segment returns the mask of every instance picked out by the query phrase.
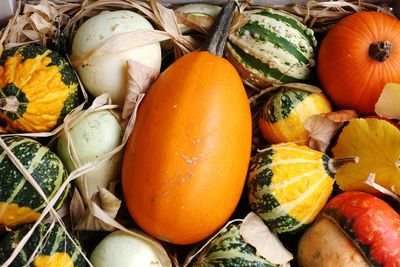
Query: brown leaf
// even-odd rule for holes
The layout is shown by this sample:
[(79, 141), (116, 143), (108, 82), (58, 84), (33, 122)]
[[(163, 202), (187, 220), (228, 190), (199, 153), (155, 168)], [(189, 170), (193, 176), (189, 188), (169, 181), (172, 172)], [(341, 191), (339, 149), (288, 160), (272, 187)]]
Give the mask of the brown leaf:
[(341, 110), (334, 112), (319, 114), (309, 117), (305, 122), (304, 127), (309, 133), (308, 146), (313, 149), (323, 152), (325, 152), (329, 145), (332, 139), (336, 133), (343, 125), (347, 121), (353, 118), (357, 118), (357, 113), (352, 110)]
[(272, 263), (277, 264), (285, 264), (292, 260), (293, 256), (283, 245), (276, 235), (273, 234), (264, 223), (255, 213), (251, 212), (244, 219), (240, 227), (240, 233), (245, 241), (246, 242), (256, 248), (257, 255), (260, 255)]
[[(98, 209), (100, 209), (106, 213), (110, 218), (114, 219), (116, 216), (121, 205), (121, 201), (106, 189), (100, 188), (98, 192), (94, 194), (88, 208), (86, 208), (82, 215), (82, 212), (80, 204), (84, 205), (81, 197), (81, 203), (74, 203), (74, 208), (78, 210), (74, 217), (77, 213), (81, 216), (75, 219), (77, 220), (73, 220), (75, 227), (75, 229), (79, 230), (98, 231), (112, 231), (116, 229), (107, 223), (106, 224), (107, 218), (102, 219), (102, 216), (99, 216), (99, 214), (93, 214)], [(73, 212), (71, 209), (71, 213)]]
[(26, 4), (25, 3), (23, 12), (24, 14), (31, 13), (37, 13), (45, 15), (48, 19), (51, 19), (52, 12), (54, 14), (55, 11), (50, 9), (49, 5), (40, 4), (34, 5), (30, 4)]
[(122, 118), (125, 119), (129, 118), (136, 105), (139, 94), (145, 94), (151, 85), (159, 75), (159, 71), (155, 69), (146, 66), (136, 61), (132, 60), (128, 60), (128, 77), (127, 92), (122, 114)]
[(340, 110), (338, 111), (327, 113), (324, 114), (326, 118), (327, 118), (335, 122), (346, 122), (353, 118), (359, 117), (355, 110)]
[(74, 192), (70, 205), (70, 212), (72, 220), (73, 225), (77, 225), (80, 219), (81, 220), (82, 219), (85, 213), (85, 208), (82, 197), (81, 196), (77, 188), (75, 188)]
[(53, 28), (53, 27), (52, 23), (48, 21), (36, 13), (33, 13), (30, 17), (31, 20), (35, 27), (35, 29), (41, 33), (47, 34), (52, 32)]

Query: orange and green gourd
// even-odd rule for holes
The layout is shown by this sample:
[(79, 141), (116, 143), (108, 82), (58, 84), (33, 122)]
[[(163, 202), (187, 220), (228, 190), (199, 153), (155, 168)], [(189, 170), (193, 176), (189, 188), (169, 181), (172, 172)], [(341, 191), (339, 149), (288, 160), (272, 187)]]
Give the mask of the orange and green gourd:
[(321, 93), (314, 92), (282, 86), (278, 91), (274, 92), (262, 109), (261, 115), (258, 122), (259, 128), (263, 136), (269, 143), (274, 144), (288, 142), (294, 142), (300, 145), (306, 144), (309, 135), (308, 131), (303, 127), (308, 118), (316, 114), (327, 113), (332, 111), (331, 105), (328, 99)]
[[(84, 258), (81, 253), (82, 249), (78, 240), (70, 233), (68, 234), (74, 239), (75, 245), (66, 234), (64, 229), (56, 223), (53, 227), (49, 224), (40, 223), (35, 230), (24, 247), (14, 260), (9, 266), (14, 267), (26, 266), (33, 267), (80, 267), (87, 266)], [(26, 225), (15, 231), (7, 233), (0, 243), (0, 264), (4, 264), (11, 255), (15, 247), (28, 232), (32, 227), (32, 225)], [(27, 265), (29, 259), (39, 245), (41, 249), (37, 253), (31, 263)]]
[(27, 45), (5, 50), (0, 59), (0, 119), (7, 124), (8, 128), (12, 131), (21, 132), (43, 132), (50, 131), (58, 125), (62, 123), (65, 116), (78, 105), (78, 81), (75, 73), (69, 63), (56, 52), (43, 47), (32, 45)]
[(252, 159), (250, 164), (248, 180), (248, 193), (250, 208), (260, 216), (271, 230), (278, 233), (291, 232), (297, 232), (302, 230), (313, 221), (324, 206), (331, 194), (333, 189), (334, 179), (336, 169), (348, 162), (355, 162), (352, 158), (333, 160), (323, 153), (309, 148), (306, 146), (301, 146), (291, 143), (286, 143), (271, 146), (258, 152)]
[[(0, 148), (0, 225), (13, 228), (23, 224), (34, 222), (40, 217), (42, 211), (46, 205), (46, 201), (43, 198), (28, 181), (9, 158), (4, 150)], [(29, 138), (16, 136), (1, 138), (31, 175), (46, 196), (48, 200), (52, 199), (68, 175), (60, 159), (47, 147)], [(60, 197), (54, 208), (57, 209), (61, 207), (67, 195), (70, 186), (68, 185), (66, 189)]]

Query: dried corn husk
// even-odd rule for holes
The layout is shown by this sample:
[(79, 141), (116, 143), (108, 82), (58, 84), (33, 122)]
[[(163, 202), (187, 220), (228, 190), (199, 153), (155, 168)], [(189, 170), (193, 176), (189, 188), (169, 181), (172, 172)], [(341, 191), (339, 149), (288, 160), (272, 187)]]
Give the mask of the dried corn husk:
[[(154, 23), (158, 30), (146, 32), (151, 39), (146, 42), (172, 40), (175, 54), (178, 57), (197, 48), (199, 45), (193, 37), (182, 35), (173, 11), (153, 1), (149, 2), (133, 0), (92, 0), (76, 1), (69, 3), (60, 1), (40, 0), (31, 1), (22, 8), (20, 1), (16, 14), (0, 32), (0, 56), (3, 49), (30, 43), (38, 43), (52, 46), (64, 52), (68, 52), (67, 45), (68, 41), (72, 40), (75, 31), (84, 20), (99, 13), (104, 10), (132, 9), (144, 15)], [(282, 5), (282, 2), (274, 1), (256, 1), (257, 6), (250, 0), (241, 4), (241, 10), (264, 7), (279, 8), (296, 16), (316, 32), (325, 32), (343, 17), (361, 10), (377, 10), (382, 12), (391, 13), (387, 4), (380, 5), (367, 3), (366, 1), (333, 1), (319, 2), (311, 0), (304, 5)], [(21, 241), (15, 249), (13, 254), (3, 266), (8, 266), (23, 247), (39, 223), (45, 219), (52, 222), (56, 221), (66, 229), (61, 217), (53, 208), (67, 184), (91, 170), (103, 161), (111, 157), (123, 148), (133, 128), (137, 113), (137, 108), (144, 95), (142, 91), (133, 90), (135, 103), (125, 110), (132, 110), (132, 115), (124, 113), (127, 120), (122, 145), (96, 161), (81, 165), (77, 162), (79, 168), (70, 174), (55, 196), (51, 199), (32, 229)], [(49, 133), (27, 134), (19, 134), (26, 136), (40, 138), (53, 136), (55, 139), (63, 128), (66, 132), (78, 120), (89, 113), (102, 109), (120, 109), (121, 107), (109, 104), (107, 96), (99, 96), (85, 112), (80, 114), (88, 100), (86, 93), (82, 90), (85, 99), (84, 103), (66, 117), (66, 123)], [(114, 216), (116, 206), (111, 207), (112, 212), (95, 201), (91, 207), (89, 216), (95, 218), (98, 223), (95, 229), (119, 229), (134, 235), (137, 234), (129, 230), (115, 220)], [(0, 135), (0, 144), (14, 163), (38, 192), (45, 196), (36, 182), (4, 143)], [(246, 21), (238, 15), (233, 27), (240, 27)], [(143, 37), (137, 38), (125, 35), (132, 44), (140, 40), (144, 46)], [(73, 147), (70, 154), (74, 155)], [(66, 231), (69, 238), (74, 242), (71, 238)], [(33, 255), (29, 255), (33, 260)], [(82, 205), (80, 209), (82, 213)]]

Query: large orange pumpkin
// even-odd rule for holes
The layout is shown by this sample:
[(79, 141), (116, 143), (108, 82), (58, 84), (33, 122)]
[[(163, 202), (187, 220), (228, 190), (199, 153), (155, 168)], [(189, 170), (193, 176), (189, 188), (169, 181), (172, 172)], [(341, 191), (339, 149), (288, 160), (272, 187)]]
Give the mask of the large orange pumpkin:
[(319, 79), (323, 88), (335, 104), (342, 108), (354, 109), (360, 113), (369, 114), (374, 113), (374, 107), (382, 91), (385, 84), (389, 82), (400, 82), (400, 20), (386, 14), (375, 12), (359, 12), (343, 19), (331, 30), (328, 33), (321, 44), (318, 56), (317, 70)]
[[(176, 244), (188, 244), (197, 242), (208, 237), (228, 220), (236, 207), (243, 189), (250, 157), (251, 141), (251, 117), (249, 105), (242, 82), (236, 70), (228, 61), (205, 51), (189, 53), (176, 61), (164, 71), (152, 86), (140, 106), (134, 130), (126, 147), (123, 164), (122, 183), (125, 200), (131, 216), (141, 228), (156, 238)], [(233, 9), (233, 0), (230, 5)]]

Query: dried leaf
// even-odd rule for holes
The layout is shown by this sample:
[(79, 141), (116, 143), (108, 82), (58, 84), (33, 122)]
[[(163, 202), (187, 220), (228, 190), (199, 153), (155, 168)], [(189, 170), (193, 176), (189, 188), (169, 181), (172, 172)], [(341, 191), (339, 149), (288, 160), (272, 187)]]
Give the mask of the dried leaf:
[(307, 119), (303, 127), (309, 132), (308, 146), (313, 149), (323, 152), (325, 152), (331, 142), (332, 139), (340, 128), (343, 126), (344, 122), (357, 117), (357, 113), (352, 110), (342, 110), (328, 113), (318, 114), (312, 116)]
[(22, 30), (21, 33), (23, 33), (28, 39), (33, 40), (38, 40), (40, 38), (40, 34), (37, 31), (33, 30)]
[(400, 160), (400, 132), (398, 128), (385, 120), (372, 118), (366, 119), (353, 119), (349, 121), (349, 124), (344, 127), (339, 137), (336, 145), (333, 150), (334, 159), (358, 157), (359, 163), (349, 163), (341, 167), (336, 174), (336, 181), (340, 188), (345, 191), (359, 191), (376, 192), (373, 188), (364, 183), (366, 177), (372, 173), (376, 173), (376, 183), (384, 187), (389, 190), (394, 190), (394, 193), (400, 194)]
[(256, 214), (251, 212), (244, 219), (240, 227), (240, 233), (245, 241), (251, 245), (256, 248), (257, 255), (260, 255), (272, 263), (277, 264), (285, 264), (292, 260), (293, 256), (283, 245), (276, 235), (273, 234), (264, 223)]
[(51, 17), (51, 11), (49, 7), (49, 5), (37, 4), (39, 5), (25, 4), (23, 13), (25, 14), (30, 13), (41, 13), (47, 16), (48, 19), (52, 18)]
[(155, 69), (147, 67), (139, 62), (132, 60), (128, 60), (128, 76), (127, 92), (122, 114), (122, 118), (125, 119), (129, 118), (137, 103), (138, 96), (141, 94), (145, 94), (151, 85), (159, 75), (159, 71)]
[(99, 205), (110, 217), (115, 218), (121, 205), (121, 201), (110, 192), (104, 188), (100, 188), (98, 196), (96, 196), (99, 200), (94, 202)]
[(391, 197), (400, 203), (400, 196), (399, 196), (392, 192), (395, 192), (395, 188), (392, 188), (392, 191), (389, 190), (381, 186), (375, 182), (375, 173), (370, 173), (370, 174), (365, 182), (365, 183), (378, 191), (386, 195)]
[(187, 53), (196, 49), (195, 47), (196, 43), (192, 37), (188, 36), (183, 36), (177, 21), (174, 11), (165, 7), (159, 3), (155, 0), (151, 0), (150, 3), (153, 12), (156, 18), (158, 23), (167, 33), (171, 35), (174, 46), (174, 50), (175, 58), (178, 58), (183, 55)]
[(37, 13), (33, 13), (30, 17), (31, 20), (34, 25), (36, 30), (42, 33), (47, 33), (47, 34), (52, 32), (53, 27), (52, 23), (48, 21), (42, 17)]
[(384, 87), (384, 88), (376, 104), (375, 105), (375, 113), (380, 116), (383, 117), (390, 119), (400, 119), (400, 106), (398, 102), (399, 102), (400, 96), (400, 84), (396, 83), (387, 83)]
[(85, 213), (85, 209), (83, 200), (77, 188), (75, 188), (74, 193), (72, 199), (70, 203), (70, 213), (72, 220), (73, 225), (77, 225), (79, 221), (80, 220), (84, 217)]
[[(121, 205), (121, 200), (120, 200), (107, 190), (101, 187), (98, 192), (94, 194), (88, 208), (84, 212), (84, 214), (79, 217), (77, 222), (75, 225), (75, 229), (79, 230), (98, 231), (112, 231), (116, 229), (105, 222), (109, 219), (107, 218), (101, 219), (98, 214), (94, 215), (92, 210), (101, 209), (109, 217), (113, 219), (115, 218)], [(80, 209), (80, 207), (77, 208)]]

